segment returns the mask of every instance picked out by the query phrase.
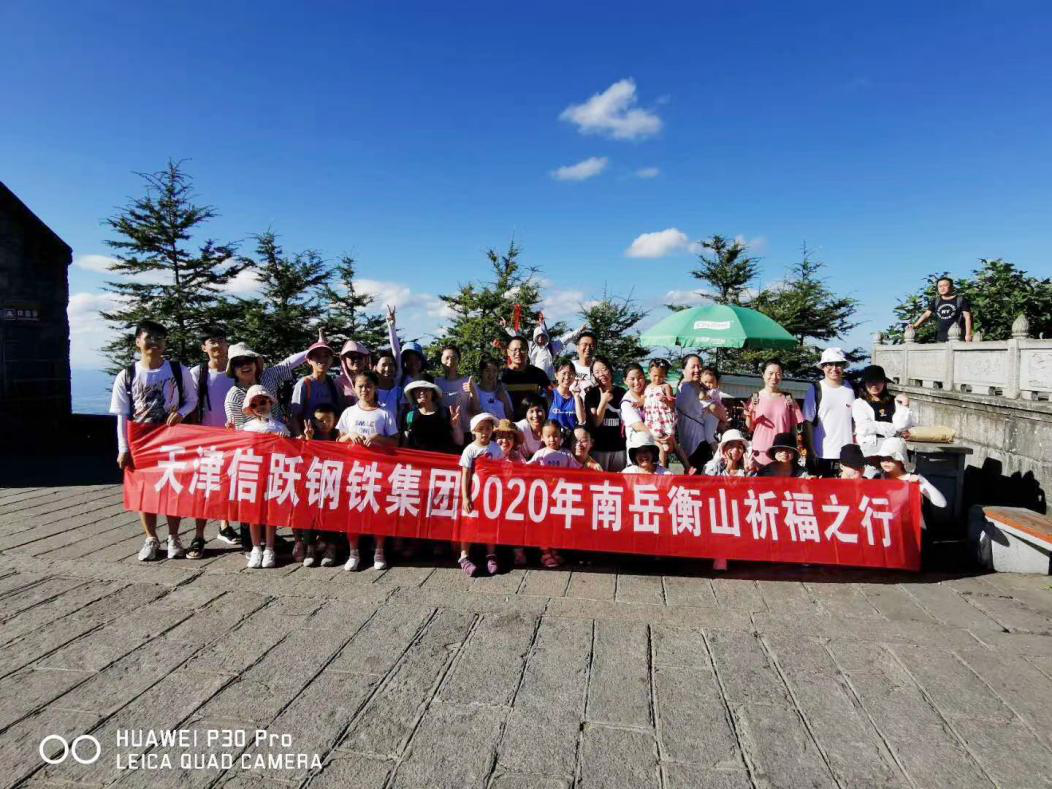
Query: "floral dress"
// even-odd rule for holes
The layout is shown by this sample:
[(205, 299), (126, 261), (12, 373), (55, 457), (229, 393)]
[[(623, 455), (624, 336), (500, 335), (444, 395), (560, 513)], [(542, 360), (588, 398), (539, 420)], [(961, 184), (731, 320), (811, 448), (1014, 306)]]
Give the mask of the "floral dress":
[(644, 392), (644, 422), (652, 434), (658, 439), (666, 439), (675, 434), (676, 424), (675, 400), (670, 401), (662, 387), (650, 385)]

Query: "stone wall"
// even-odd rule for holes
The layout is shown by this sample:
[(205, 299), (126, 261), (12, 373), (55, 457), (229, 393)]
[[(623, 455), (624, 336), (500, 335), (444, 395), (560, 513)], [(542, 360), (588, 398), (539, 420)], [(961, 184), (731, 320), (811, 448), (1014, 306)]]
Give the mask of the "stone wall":
[(71, 412), (67, 270), (71, 257), (71, 250), (1, 186), (0, 204), (0, 430), (6, 436), (27, 432), (39, 433), (67, 418)]
[(909, 386), (894, 386), (894, 390), (907, 393), (922, 425), (944, 425), (957, 430), (957, 441), (973, 449), (965, 482), (965, 509), (972, 504), (999, 504), (1025, 507), (1047, 513), (1046, 496), (1052, 485), (1052, 403), (1012, 399)]

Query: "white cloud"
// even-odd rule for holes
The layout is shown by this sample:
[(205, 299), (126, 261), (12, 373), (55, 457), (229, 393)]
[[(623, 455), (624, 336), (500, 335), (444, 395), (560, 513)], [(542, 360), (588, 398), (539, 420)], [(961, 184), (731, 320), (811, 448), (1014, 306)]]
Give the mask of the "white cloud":
[(245, 296), (254, 295), (259, 292), (261, 284), (257, 271), (253, 269), (244, 269), (232, 278), (224, 285), (220, 286), (221, 291), (234, 296)]
[(109, 256), (98, 254), (89, 254), (85, 255), (79, 255), (73, 260), (72, 265), (79, 268), (90, 271), (109, 274), (110, 267), (118, 262), (115, 258)]
[(600, 174), (608, 165), (608, 157), (590, 157), (574, 165), (562, 166), (551, 172), (551, 176), (556, 180), (569, 181), (582, 181)]
[(570, 105), (559, 115), (560, 119), (575, 124), (581, 134), (601, 134), (617, 139), (641, 139), (659, 133), (663, 124), (661, 118), (653, 112), (634, 106), (637, 101), (635, 82), (630, 77), (614, 83), (601, 93), (595, 94), (583, 103)]
[(688, 305), (693, 306), (711, 301), (710, 297), (696, 291), (676, 289), (667, 290), (661, 301), (662, 304), (669, 304)]
[(651, 179), (657, 177), (660, 173), (660, 169), (657, 167), (644, 167), (635, 171), (636, 176), (642, 179)]
[(750, 239), (741, 234), (735, 236), (734, 241), (743, 244), (751, 254), (760, 254), (767, 249), (767, 239), (763, 236), (758, 236)]
[(100, 310), (111, 310), (118, 306), (121, 300), (113, 294), (107, 293), (78, 292), (71, 294), (67, 310), (70, 326), (70, 354), (71, 366), (78, 369), (101, 369), (107, 362), (100, 349), (113, 338), (112, 328), (98, 315)]
[(626, 257), (651, 259), (663, 257), (672, 253), (687, 250), (690, 244), (687, 234), (676, 228), (668, 228), (664, 230), (641, 234), (635, 239), (625, 253)]

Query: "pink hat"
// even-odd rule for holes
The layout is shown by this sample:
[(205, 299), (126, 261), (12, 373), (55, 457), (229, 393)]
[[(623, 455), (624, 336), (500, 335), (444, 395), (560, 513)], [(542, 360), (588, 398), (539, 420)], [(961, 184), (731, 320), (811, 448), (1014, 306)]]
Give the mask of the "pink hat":
[(339, 355), (342, 357), (351, 354), (359, 354), (365, 356), (369, 356), (371, 353), (370, 349), (363, 343), (349, 338), (344, 344)]
[(335, 356), (333, 349), (325, 341), (318, 341), (311, 345), (307, 350), (306, 356), (309, 360), (311, 354), (318, 350), (327, 350), (331, 355)]

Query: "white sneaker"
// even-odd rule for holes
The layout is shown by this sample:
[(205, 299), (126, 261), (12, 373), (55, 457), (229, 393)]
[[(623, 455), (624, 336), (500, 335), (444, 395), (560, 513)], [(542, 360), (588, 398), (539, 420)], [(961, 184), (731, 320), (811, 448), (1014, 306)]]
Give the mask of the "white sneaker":
[(331, 567), (335, 564), (336, 556), (336, 550), (334, 545), (327, 545), (320, 562), (320, 567)]
[(261, 567), (265, 569), (275, 568), (276, 564), (275, 553), (273, 549), (268, 548), (263, 551), (262, 556)]
[(358, 551), (352, 550), (347, 561), (344, 566), (344, 571), (356, 571), (359, 569), (360, 561), (360, 557)]
[(177, 534), (169, 535), (167, 543), (167, 559), (177, 559), (185, 557), (185, 551)]
[(316, 552), (315, 545), (311, 544), (306, 546), (304, 557), (302, 561), (302, 567), (309, 568), (314, 566), (316, 559)]
[(383, 550), (378, 550), (374, 552), (374, 559), (373, 570), (384, 570), (388, 567)]
[(247, 568), (252, 569), (257, 569), (261, 567), (263, 556), (263, 552), (261, 548), (255, 545), (251, 550), (248, 556), (247, 563)]
[(147, 537), (144, 543), (138, 554), (138, 560), (143, 562), (156, 560), (159, 547), (159, 543), (157, 539)]

